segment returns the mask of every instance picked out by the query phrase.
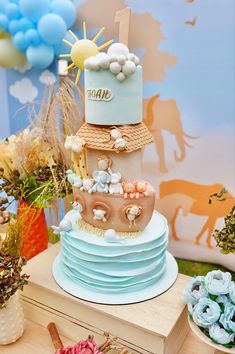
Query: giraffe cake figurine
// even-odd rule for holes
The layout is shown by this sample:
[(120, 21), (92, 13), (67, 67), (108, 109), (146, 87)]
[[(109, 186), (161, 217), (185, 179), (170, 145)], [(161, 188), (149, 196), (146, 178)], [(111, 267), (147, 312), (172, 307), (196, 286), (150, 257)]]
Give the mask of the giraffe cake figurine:
[(143, 122), (142, 109), (142, 67), (139, 58), (128, 49), (125, 44), (107, 42), (109, 46), (107, 53), (99, 52), (106, 44), (97, 47), (95, 42), (103, 29), (91, 40), (86, 39), (86, 29), (84, 24), (84, 39), (79, 41), (71, 32), (76, 44), (68, 44), (72, 46), (71, 57), (73, 63), (70, 68), (78, 67), (77, 81), (81, 70), (84, 70), (85, 121), (75, 136), (66, 136), (65, 147), (70, 151), (73, 165), (67, 173), (68, 181), (72, 184), (73, 190), (74, 205), (80, 205), (65, 215), (64, 220), (56, 230), (61, 230), (61, 251), (53, 265), (54, 278), (62, 288), (73, 295), (89, 301), (113, 304), (132, 303), (148, 299), (158, 295), (171, 286), (177, 275), (177, 267), (174, 258), (167, 252), (168, 236), (168, 227), (166, 219), (154, 209), (156, 193), (152, 185), (142, 177), (141, 164), (142, 149), (153, 142), (152, 136)]

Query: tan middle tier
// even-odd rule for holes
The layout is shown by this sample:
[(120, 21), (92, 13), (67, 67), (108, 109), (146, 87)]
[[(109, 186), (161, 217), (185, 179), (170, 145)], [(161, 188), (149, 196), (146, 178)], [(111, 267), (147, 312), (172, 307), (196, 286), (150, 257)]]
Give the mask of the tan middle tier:
[[(104, 230), (113, 229), (118, 232), (136, 232), (141, 231), (146, 227), (150, 220), (154, 209), (155, 195), (155, 190), (149, 185), (147, 197), (140, 194), (139, 199), (135, 198), (130, 198), (129, 196), (125, 199), (123, 195), (117, 194), (102, 193), (98, 192), (90, 194), (85, 191), (81, 191), (78, 187), (73, 187), (73, 192), (74, 200), (79, 202), (83, 208), (82, 217), (84, 221), (93, 226)], [(135, 222), (128, 219), (128, 211), (133, 206), (139, 207), (141, 213), (135, 218)], [(94, 209), (102, 210), (105, 211), (105, 221), (94, 219)]]

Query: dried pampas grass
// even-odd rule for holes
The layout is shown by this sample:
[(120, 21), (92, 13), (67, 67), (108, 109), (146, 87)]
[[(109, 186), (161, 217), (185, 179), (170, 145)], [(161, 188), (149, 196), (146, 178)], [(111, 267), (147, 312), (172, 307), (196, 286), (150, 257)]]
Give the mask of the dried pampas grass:
[(64, 147), (65, 138), (67, 134), (75, 134), (83, 122), (83, 95), (81, 89), (76, 87), (68, 77), (61, 78), (59, 88), (55, 86), (46, 87), (39, 112), (37, 112), (34, 105), (31, 106), (29, 119), (30, 121), (29, 127), (16, 135), (11, 136), (5, 141), (0, 142), (0, 174), (5, 183), (2, 189), (6, 191), (8, 195), (13, 195), (18, 199), (22, 198), (23, 200), (30, 201), (29, 205), (43, 205), (43, 200), (50, 201), (59, 197), (63, 197), (71, 192), (71, 188), (66, 179), (66, 170), (70, 167), (72, 163), (70, 155)]
[[(69, 77), (62, 77), (60, 80), (60, 84), (57, 91), (55, 85), (45, 88), (44, 97), (42, 101), (40, 110), (37, 114), (35, 111), (35, 107), (33, 105), (30, 114), (30, 125), (31, 129), (36, 128), (40, 130), (44, 139), (42, 139), (41, 144), (46, 141), (56, 152), (57, 157), (56, 160), (64, 161), (63, 162), (65, 166), (70, 167), (72, 163), (70, 156), (64, 148), (64, 142), (67, 134), (68, 135), (76, 134), (78, 130), (81, 126), (84, 120), (84, 96), (81, 88), (76, 86)], [(43, 151), (43, 146), (41, 146), (41, 147)]]

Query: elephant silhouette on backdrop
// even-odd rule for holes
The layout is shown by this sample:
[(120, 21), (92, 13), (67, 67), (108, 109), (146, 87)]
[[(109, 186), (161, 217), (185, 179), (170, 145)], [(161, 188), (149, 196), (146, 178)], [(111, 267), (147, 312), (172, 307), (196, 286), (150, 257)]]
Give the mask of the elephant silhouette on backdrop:
[(167, 131), (173, 135), (176, 139), (180, 151), (180, 155), (174, 150), (174, 156), (176, 161), (183, 161), (186, 156), (186, 146), (192, 147), (184, 138), (195, 139), (199, 138), (191, 136), (184, 132), (180, 114), (180, 112), (174, 99), (164, 100), (159, 99), (160, 95), (158, 94), (153, 96), (149, 99), (144, 100), (144, 121), (147, 126), (152, 134), (154, 139), (157, 154), (159, 158), (159, 167), (161, 172), (167, 172), (166, 160), (164, 146), (164, 141), (162, 133), (163, 130)]

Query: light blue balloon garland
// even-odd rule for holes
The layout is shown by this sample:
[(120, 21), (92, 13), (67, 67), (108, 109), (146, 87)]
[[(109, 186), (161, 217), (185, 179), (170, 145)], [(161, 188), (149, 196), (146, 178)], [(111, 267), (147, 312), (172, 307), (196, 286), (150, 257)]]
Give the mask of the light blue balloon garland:
[(12, 36), (12, 42), (18, 50), (25, 53), (28, 61), (34, 67), (40, 69), (44, 69), (51, 65), (56, 56), (62, 53), (63, 49), (62, 39), (67, 36), (67, 32), (72, 26), (76, 19), (76, 6), (69, 0), (0, 0), (0, 28)]

